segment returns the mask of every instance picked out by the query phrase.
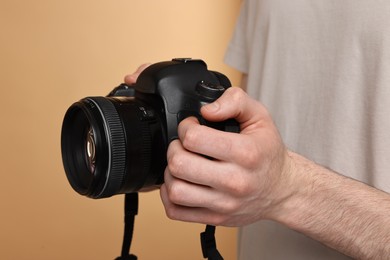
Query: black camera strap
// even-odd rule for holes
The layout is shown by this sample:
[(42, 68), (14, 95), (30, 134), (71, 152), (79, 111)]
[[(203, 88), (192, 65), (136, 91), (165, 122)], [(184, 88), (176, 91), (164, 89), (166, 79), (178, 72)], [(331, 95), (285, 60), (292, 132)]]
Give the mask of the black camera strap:
[[(130, 249), (133, 235), (134, 227), (135, 217), (138, 213), (138, 193), (131, 193), (125, 195), (124, 218), (124, 234), (121, 255), (114, 260), (137, 260), (137, 256), (130, 254)], [(215, 232), (215, 226), (207, 225), (205, 231), (201, 233), (201, 245), (202, 249), (203, 257), (212, 260), (223, 260), (223, 258), (219, 252), (216, 247)]]
[(206, 227), (205, 231), (201, 233), (201, 243), (203, 256), (204, 258), (208, 258), (210, 260), (223, 260), (223, 258), (219, 252), (216, 247), (215, 232), (215, 226), (210, 225), (206, 225)]
[(116, 258), (115, 260), (137, 260), (136, 256), (132, 254), (130, 254), (130, 250), (133, 234), (135, 217), (138, 213), (138, 193), (130, 193), (125, 195), (124, 218), (124, 234), (122, 247), (121, 256)]

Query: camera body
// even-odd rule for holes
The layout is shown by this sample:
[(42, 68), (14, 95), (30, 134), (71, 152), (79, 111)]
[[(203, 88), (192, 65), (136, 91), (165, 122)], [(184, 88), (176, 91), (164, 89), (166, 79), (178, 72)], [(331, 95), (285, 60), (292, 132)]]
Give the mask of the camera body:
[[(227, 121), (220, 123), (214, 123), (205, 121), (200, 114), (200, 109), (203, 105), (214, 101), (223, 94), (224, 91), (231, 86), (229, 79), (224, 75), (215, 71), (209, 71), (205, 62), (201, 60), (195, 60), (187, 58), (176, 58), (171, 61), (156, 63), (145, 69), (140, 75), (135, 85), (131, 86), (121, 85), (112, 91), (108, 96), (133, 96), (150, 104), (157, 104), (161, 107), (156, 111), (162, 111), (162, 115), (165, 119), (167, 134), (167, 140), (177, 139), (177, 129), (178, 123), (185, 118), (191, 116), (197, 117), (201, 123), (225, 131), (237, 131), (235, 121)], [(143, 111), (145, 119), (155, 117), (148, 110)]]
[(129, 86), (123, 84), (116, 88), (106, 97), (87, 97), (73, 104), (68, 110), (64, 118), (61, 141), (63, 162), (68, 179), (73, 188), (80, 194), (93, 198), (103, 198), (118, 194), (137, 192), (141, 189), (156, 185), (160, 185), (163, 181), (163, 174), (167, 164), (166, 153), (169, 143), (173, 140), (178, 138), (177, 129), (179, 122), (190, 115), (198, 118), (200, 123), (223, 131), (239, 132), (239, 126), (235, 120), (229, 120), (222, 122), (208, 122), (201, 117), (200, 108), (205, 104), (215, 101), (231, 85), (229, 79), (224, 75), (218, 72), (208, 70), (206, 63), (201, 60), (183, 59), (173, 59), (173, 60), (154, 64), (145, 69), (139, 76), (135, 85)]

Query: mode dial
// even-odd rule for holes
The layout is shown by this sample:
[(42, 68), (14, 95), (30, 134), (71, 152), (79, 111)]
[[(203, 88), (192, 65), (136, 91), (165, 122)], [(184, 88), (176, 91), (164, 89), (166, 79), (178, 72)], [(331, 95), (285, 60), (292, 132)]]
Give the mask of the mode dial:
[(212, 84), (204, 81), (200, 81), (196, 86), (196, 92), (203, 98), (209, 101), (213, 101), (217, 99), (224, 93), (225, 89), (225, 87), (218, 85)]

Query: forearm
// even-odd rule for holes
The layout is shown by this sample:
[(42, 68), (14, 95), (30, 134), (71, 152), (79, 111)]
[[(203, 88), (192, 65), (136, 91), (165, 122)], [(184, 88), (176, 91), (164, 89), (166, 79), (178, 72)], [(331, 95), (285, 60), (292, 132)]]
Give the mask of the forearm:
[(290, 187), (296, 187), (291, 197), (285, 199), (275, 217), (276, 220), (299, 232), (303, 233), (349, 256), (360, 259), (388, 259), (390, 255), (390, 195), (375, 189), (357, 181), (347, 178), (315, 164), (296, 154), (290, 153), (292, 159), (291, 170), (294, 179), (289, 183)]

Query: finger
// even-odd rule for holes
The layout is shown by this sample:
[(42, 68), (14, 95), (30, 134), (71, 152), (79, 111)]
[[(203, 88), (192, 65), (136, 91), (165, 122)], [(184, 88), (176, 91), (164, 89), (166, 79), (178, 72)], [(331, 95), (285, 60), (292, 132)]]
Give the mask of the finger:
[(124, 81), (127, 85), (131, 85), (136, 83), (137, 80), (139, 75), (149, 66), (152, 64), (150, 63), (145, 63), (138, 67), (138, 69), (133, 73), (125, 76)]
[[(194, 184), (206, 186), (218, 191), (226, 195), (240, 197), (251, 191), (248, 187), (243, 174), (242, 168), (238, 165), (234, 163), (217, 160), (211, 160), (198, 154), (187, 151), (177, 139), (170, 144), (167, 154), (168, 164), (165, 177), (168, 184), (173, 178)], [(230, 208), (238, 205), (226, 205), (225, 203), (224, 207)], [(208, 193), (203, 194), (207, 197), (212, 196)], [(213, 200), (223, 202), (215, 197)], [(180, 188), (179, 191), (185, 191), (185, 188)], [(184, 184), (179, 184), (179, 187), (184, 187)]]
[(187, 150), (182, 146), (180, 141), (176, 140), (169, 145), (167, 153), (167, 159), (168, 161), (167, 170), (169, 170), (169, 174), (173, 175), (176, 178), (189, 182), (196, 184), (217, 188), (220, 186), (219, 175), (224, 174), (216, 172), (223, 167), (219, 161), (213, 160), (208, 159), (203, 156), (196, 153), (192, 153)]
[(253, 136), (249, 135), (244, 132), (240, 134), (221, 131), (201, 125), (198, 122), (195, 118), (191, 117), (184, 120), (179, 124), (178, 133), (183, 146), (186, 150), (208, 156), (221, 161), (231, 162), (240, 164), (243, 163), (247, 163), (251, 164), (254, 155), (258, 154), (258, 147), (253, 140)]
[(232, 87), (227, 89), (223, 95), (213, 103), (203, 106), (201, 109), (202, 116), (206, 119), (212, 121), (223, 121), (227, 119), (233, 118), (237, 120), (241, 127), (242, 132), (248, 126), (249, 126), (256, 122), (261, 122), (264, 120), (270, 120), (270, 116), (265, 108), (262, 104), (251, 98), (240, 88), (236, 87)]
[(164, 182), (166, 186), (167, 191), (169, 200), (173, 203), (177, 205), (185, 206), (190, 207), (207, 207), (212, 208), (213, 206), (209, 204), (210, 200), (214, 202), (215, 192), (212, 188), (208, 186), (191, 183), (187, 181), (180, 179), (176, 178), (170, 174), (169, 170), (167, 169), (164, 176)]
[(174, 204), (169, 198), (167, 189), (166, 184), (163, 184), (160, 189), (160, 195), (167, 215), (170, 219), (183, 221), (200, 223), (204, 224), (219, 225), (225, 221), (227, 217), (222, 214), (214, 212), (206, 208), (194, 207), (190, 207), (179, 205)]

